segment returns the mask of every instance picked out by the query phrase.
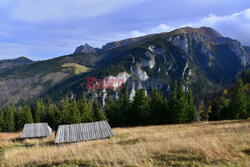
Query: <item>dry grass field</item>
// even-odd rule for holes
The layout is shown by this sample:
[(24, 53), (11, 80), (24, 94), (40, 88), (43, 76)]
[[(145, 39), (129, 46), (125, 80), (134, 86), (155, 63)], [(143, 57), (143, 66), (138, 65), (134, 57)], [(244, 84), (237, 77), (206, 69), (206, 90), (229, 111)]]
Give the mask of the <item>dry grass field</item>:
[(237, 121), (205, 122), (181, 125), (174, 125), (154, 126), (127, 128), (117, 128), (113, 129), (115, 136), (109, 139), (84, 142), (62, 145), (53, 145), (54, 133), (50, 138), (42, 139), (19, 141), (20, 133), (0, 133), (0, 160), (1, 166), (39, 166), (43, 167), (48, 166), (135, 166), (246, 166), (250, 166), (250, 120), (239, 120)]

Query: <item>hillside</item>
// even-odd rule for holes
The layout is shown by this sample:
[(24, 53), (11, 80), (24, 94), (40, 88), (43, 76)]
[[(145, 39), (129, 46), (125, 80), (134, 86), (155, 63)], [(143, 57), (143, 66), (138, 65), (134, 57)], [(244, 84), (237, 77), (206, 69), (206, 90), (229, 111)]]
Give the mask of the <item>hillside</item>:
[[(130, 93), (130, 98), (133, 99), (134, 93), (137, 88), (141, 89), (146, 85), (152, 89), (157, 81), (164, 96), (168, 96), (175, 80), (185, 83), (187, 89), (192, 87), (195, 97), (217, 90), (229, 84), (237, 75), (241, 70), (243, 66), (249, 65), (250, 61), (250, 56), (238, 41), (222, 36), (214, 30), (208, 27), (194, 28), (186, 27), (167, 33), (156, 34), (109, 43), (103, 46), (101, 49), (93, 50), (93, 47), (86, 45), (80, 48), (80, 53), (64, 56), (49, 60), (36, 62), (31, 64), (11, 69), (0, 73), (0, 89), (3, 93), (0, 96), (0, 104), (6, 104), (10, 102), (18, 103), (23, 100), (28, 100), (40, 97), (47, 98), (52, 98), (55, 102), (68, 95), (72, 96), (81, 97), (83, 92), (88, 92), (89, 97), (98, 93), (99, 99), (105, 101), (106, 97), (111, 96), (117, 96), (120, 91), (102, 90), (86, 90), (86, 77), (97, 77), (100, 79), (116, 77), (124, 80), (125, 84), (123, 86), (128, 88)], [(71, 68), (64, 66), (68, 63), (75, 63)], [(78, 73), (80, 68), (83, 72)], [(92, 69), (86, 71), (83, 69)], [(150, 93), (150, 88), (147, 92)]]
[(106, 140), (99, 140), (84, 142), (62, 145), (58, 146), (53, 144), (54, 139), (54, 135), (47, 139), (39, 140), (31, 140), (19, 141), (20, 133), (0, 133), (0, 150), (1, 148), (0, 158), (1, 164), (5, 166), (95, 166), (246, 166), (250, 163), (249, 154), (249, 135), (250, 127), (249, 120), (240, 120), (236, 121), (205, 122), (190, 124), (151, 126), (143, 127), (117, 128), (113, 129), (115, 136)]
[(12, 59), (0, 60), (0, 71), (9, 69), (15, 67), (28, 64), (32, 63), (33, 61), (25, 57), (18, 57), (20, 58)]
[[(57, 98), (60, 96), (57, 92), (61, 94), (73, 94), (80, 97), (82, 92), (86, 92), (86, 77), (91, 76), (102, 78), (116, 77), (122, 79), (127, 83), (123, 86), (129, 88), (131, 98), (133, 97), (134, 88), (142, 88), (144, 84), (153, 79), (158, 79), (162, 80), (163, 84), (161, 91), (166, 97), (175, 80), (186, 83), (188, 87), (192, 88), (196, 97), (209, 92), (212, 92), (230, 83), (237, 75), (241, 71), (242, 66), (249, 63), (249, 56), (238, 42), (229, 38), (222, 37), (219, 33), (212, 29), (204, 27), (197, 29), (187, 27), (168, 33), (155, 34), (142, 38), (130, 40), (131, 43), (120, 46), (104, 52), (105, 56), (97, 63), (97, 68), (90, 73), (81, 75), (80, 77), (72, 78), (68, 81), (54, 87), (47, 92), (49, 97)], [(107, 94), (102, 91), (95, 90), (101, 100), (105, 98)], [(114, 93), (109, 91), (108, 95), (117, 96)], [(94, 92), (90, 90), (87, 92), (90, 94)]]

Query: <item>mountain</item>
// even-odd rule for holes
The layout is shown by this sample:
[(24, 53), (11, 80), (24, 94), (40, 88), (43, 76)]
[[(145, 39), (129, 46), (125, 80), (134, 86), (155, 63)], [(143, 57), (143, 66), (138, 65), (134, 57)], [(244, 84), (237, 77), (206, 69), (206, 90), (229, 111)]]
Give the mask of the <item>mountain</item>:
[(0, 60), (0, 70), (4, 70), (19, 66), (32, 63), (33, 61), (25, 57), (18, 57), (20, 58), (12, 59)]
[(244, 46), (244, 48), (249, 55), (250, 53), (250, 46)]
[(78, 47), (76, 49), (74, 53), (93, 53), (100, 50), (101, 49), (95, 48), (94, 48), (86, 43), (85, 45), (81, 45)]
[(0, 103), (5, 104), (12, 101), (16, 103), (23, 99), (26, 100), (42, 97), (46, 99), (50, 98), (55, 101), (59, 101), (63, 97), (68, 95), (72, 96), (81, 97), (83, 92), (87, 92), (89, 96), (97, 96), (102, 100), (105, 105), (105, 99), (109, 96), (117, 97), (125, 90), (112, 90), (108, 89), (104, 90), (94, 90), (86, 89), (87, 84), (86, 77), (96, 77), (99, 79), (123, 79), (124, 83), (123, 88), (129, 89), (130, 99), (132, 100), (136, 89), (147, 87), (147, 92), (151, 93), (152, 88), (156, 85), (165, 96), (169, 96), (169, 92), (172, 87), (175, 80), (184, 83), (186, 89), (192, 88), (195, 97), (199, 97), (203, 95), (217, 90), (229, 84), (237, 76), (244, 66), (249, 66), (250, 62), (250, 55), (242, 45), (237, 41), (223, 36), (211, 28), (207, 27), (195, 28), (186, 27), (166, 33), (154, 34), (141, 37), (128, 39), (116, 42), (112, 42), (105, 45), (99, 51), (93, 51), (93, 47), (85, 46), (85, 51), (44, 61), (32, 63), (21, 67), (17, 67), (0, 73), (0, 91), (3, 91), (0, 96)]

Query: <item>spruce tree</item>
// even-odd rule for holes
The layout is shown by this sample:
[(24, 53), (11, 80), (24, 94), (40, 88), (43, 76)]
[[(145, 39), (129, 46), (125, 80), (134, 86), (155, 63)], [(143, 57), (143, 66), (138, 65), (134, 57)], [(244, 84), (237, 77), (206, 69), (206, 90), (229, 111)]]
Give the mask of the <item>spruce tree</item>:
[(5, 120), (5, 131), (8, 132), (13, 132), (15, 129), (15, 123), (14, 112), (13, 108), (8, 105), (5, 110), (5, 116), (4, 114)]
[(33, 119), (34, 117), (34, 122), (37, 123), (41, 122), (41, 116), (43, 112), (43, 108), (44, 109), (42, 105), (44, 104), (40, 101), (42, 100), (37, 100), (35, 105), (34, 108)]
[(187, 97), (183, 87), (184, 87), (183, 84), (181, 84), (178, 90), (177, 97), (177, 118), (175, 123), (187, 123), (188, 121), (188, 109), (189, 109)]
[(86, 96), (86, 93), (84, 93), (82, 99), (81, 98), (78, 102), (78, 108), (80, 112), (81, 120), (82, 123), (91, 122), (95, 121), (93, 119), (94, 115), (91, 102), (89, 101), (88, 100)]
[(166, 115), (167, 109), (164, 102), (163, 98), (160, 92), (156, 89), (154, 89), (153, 92), (149, 105), (150, 105), (150, 110), (151, 120), (150, 124), (162, 124), (166, 122)]
[(69, 102), (67, 96), (65, 99), (61, 100), (61, 102), (59, 108), (60, 113), (57, 113), (58, 118), (59, 116), (58, 120), (61, 120), (60, 124), (68, 124), (70, 123), (70, 119), (69, 114), (70, 114), (69, 110), (70, 112), (69, 106), (70, 108)]
[(92, 105), (94, 116), (94, 121), (98, 121), (105, 120), (107, 119), (105, 114), (104, 111), (101, 110), (100, 107), (98, 100), (95, 98), (93, 104)]
[(243, 81), (240, 79), (239, 79), (236, 84), (235, 88), (234, 88), (231, 100), (229, 105), (230, 107), (230, 119), (243, 119), (247, 118), (247, 97), (245, 92), (244, 89)]
[(15, 129), (16, 131), (20, 131), (23, 127), (22, 120), (22, 108), (20, 105), (14, 115), (15, 119)]
[(5, 124), (4, 113), (0, 107), (0, 132), (3, 132), (5, 127)]
[(149, 98), (146, 96), (144, 88), (140, 90), (136, 90), (136, 95), (135, 93), (134, 99), (132, 103), (132, 115), (130, 115), (131, 124), (134, 125), (144, 125), (149, 123), (151, 118), (150, 117), (150, 113)]
[(169, 111), (168, 123), (177, 123), (178, 110), (178, 106), (177, 91), (177, 81), (175, 81), (174, 84), (173, 89), (171, 91), (170, 96), (169, 109), (170, 113)]
[(128, 125), (129, 123), (130, 118), (129, 116), (131, 112), (132, 108), (131, 110), (131, 102), (130, 102), (128, 90), (126, 90), (124, 94), (123, 94), (119, 100), (119, 107), (118, 111), (120, 116), (119, 117), (119, 124), (122, 125)]
[(69, 119), (69, 124), (74, 124), (81, 123), (80, 111), (79, 111), (76, 100), (74, 99), (72, 103), (71, 102), (70, 106), (69, 110), (70, 108)]
[(112, 126), (117, 126), (119, 123), (119, 119), (118, 121), (119, 116), (118, 109), (116, 102), (114, 101), (112, 97), (109, 97), (107, 100), (106, 104), (105, 105), (105, 112), (107, 116), (107, 118), (109, 122), (111, 125)]
[(222, 104), (220, 111), (220, 118), (221, 120), (225, 120), (230, 119), (230, 113), (229, 104), (228, 103), (224, 101)]
[(22, 114), (22, 118), (23, 124), (29, 123), (33, 123), (33, 119), (30, 107), (27, 105), (26, 104), (23, 108)]
[(55, 109), (53, 103), (52, 105), (50, 99), (47, 104), (45, 106), (45, 119), (47, 123), (48, 123), (50, 127), (54, 127), (55, 115)]
[(212, 106), (211, 111), (209, 114), (209, 120), (211, 121), (215, 121), (220, 120), (221, 116), (220, 115), (220, 107), (217, 100), (215, 99)]
[(188, 97), (188, 116), (187, 114), (188, 120), (187, 118), (188, 122), (193, 122), (195, 119), (195, 117), (197, 114), (195, 107), (192, 93), (192, 89), (189, 89), (188, 93), (187, 97), (188, 95), (187, 99)]

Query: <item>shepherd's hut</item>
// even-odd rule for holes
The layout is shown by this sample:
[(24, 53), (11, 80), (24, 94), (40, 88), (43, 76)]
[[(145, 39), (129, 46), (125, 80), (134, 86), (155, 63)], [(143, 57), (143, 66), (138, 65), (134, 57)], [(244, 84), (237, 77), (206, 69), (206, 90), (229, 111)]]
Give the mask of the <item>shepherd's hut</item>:
[(44, 138), (50, 136), (52, 132), (52, 130), (47, 123), (34, 123), (30, 124), (25, 124), (25, 126), (24, 126), (21, 138), (23, 139), (34, 138)]
[(97, 122), (78, 124), (64, 125), (60, 125), (57, 131), (55, 142), (56, 144), (67, 143), (77, 142), (84, 141), (99, 139), (103, 139), (108, 138), (112, 136), (114, 136), (114, 134), (110, 126), (107, 121), (99, 121), (101, 122)]

